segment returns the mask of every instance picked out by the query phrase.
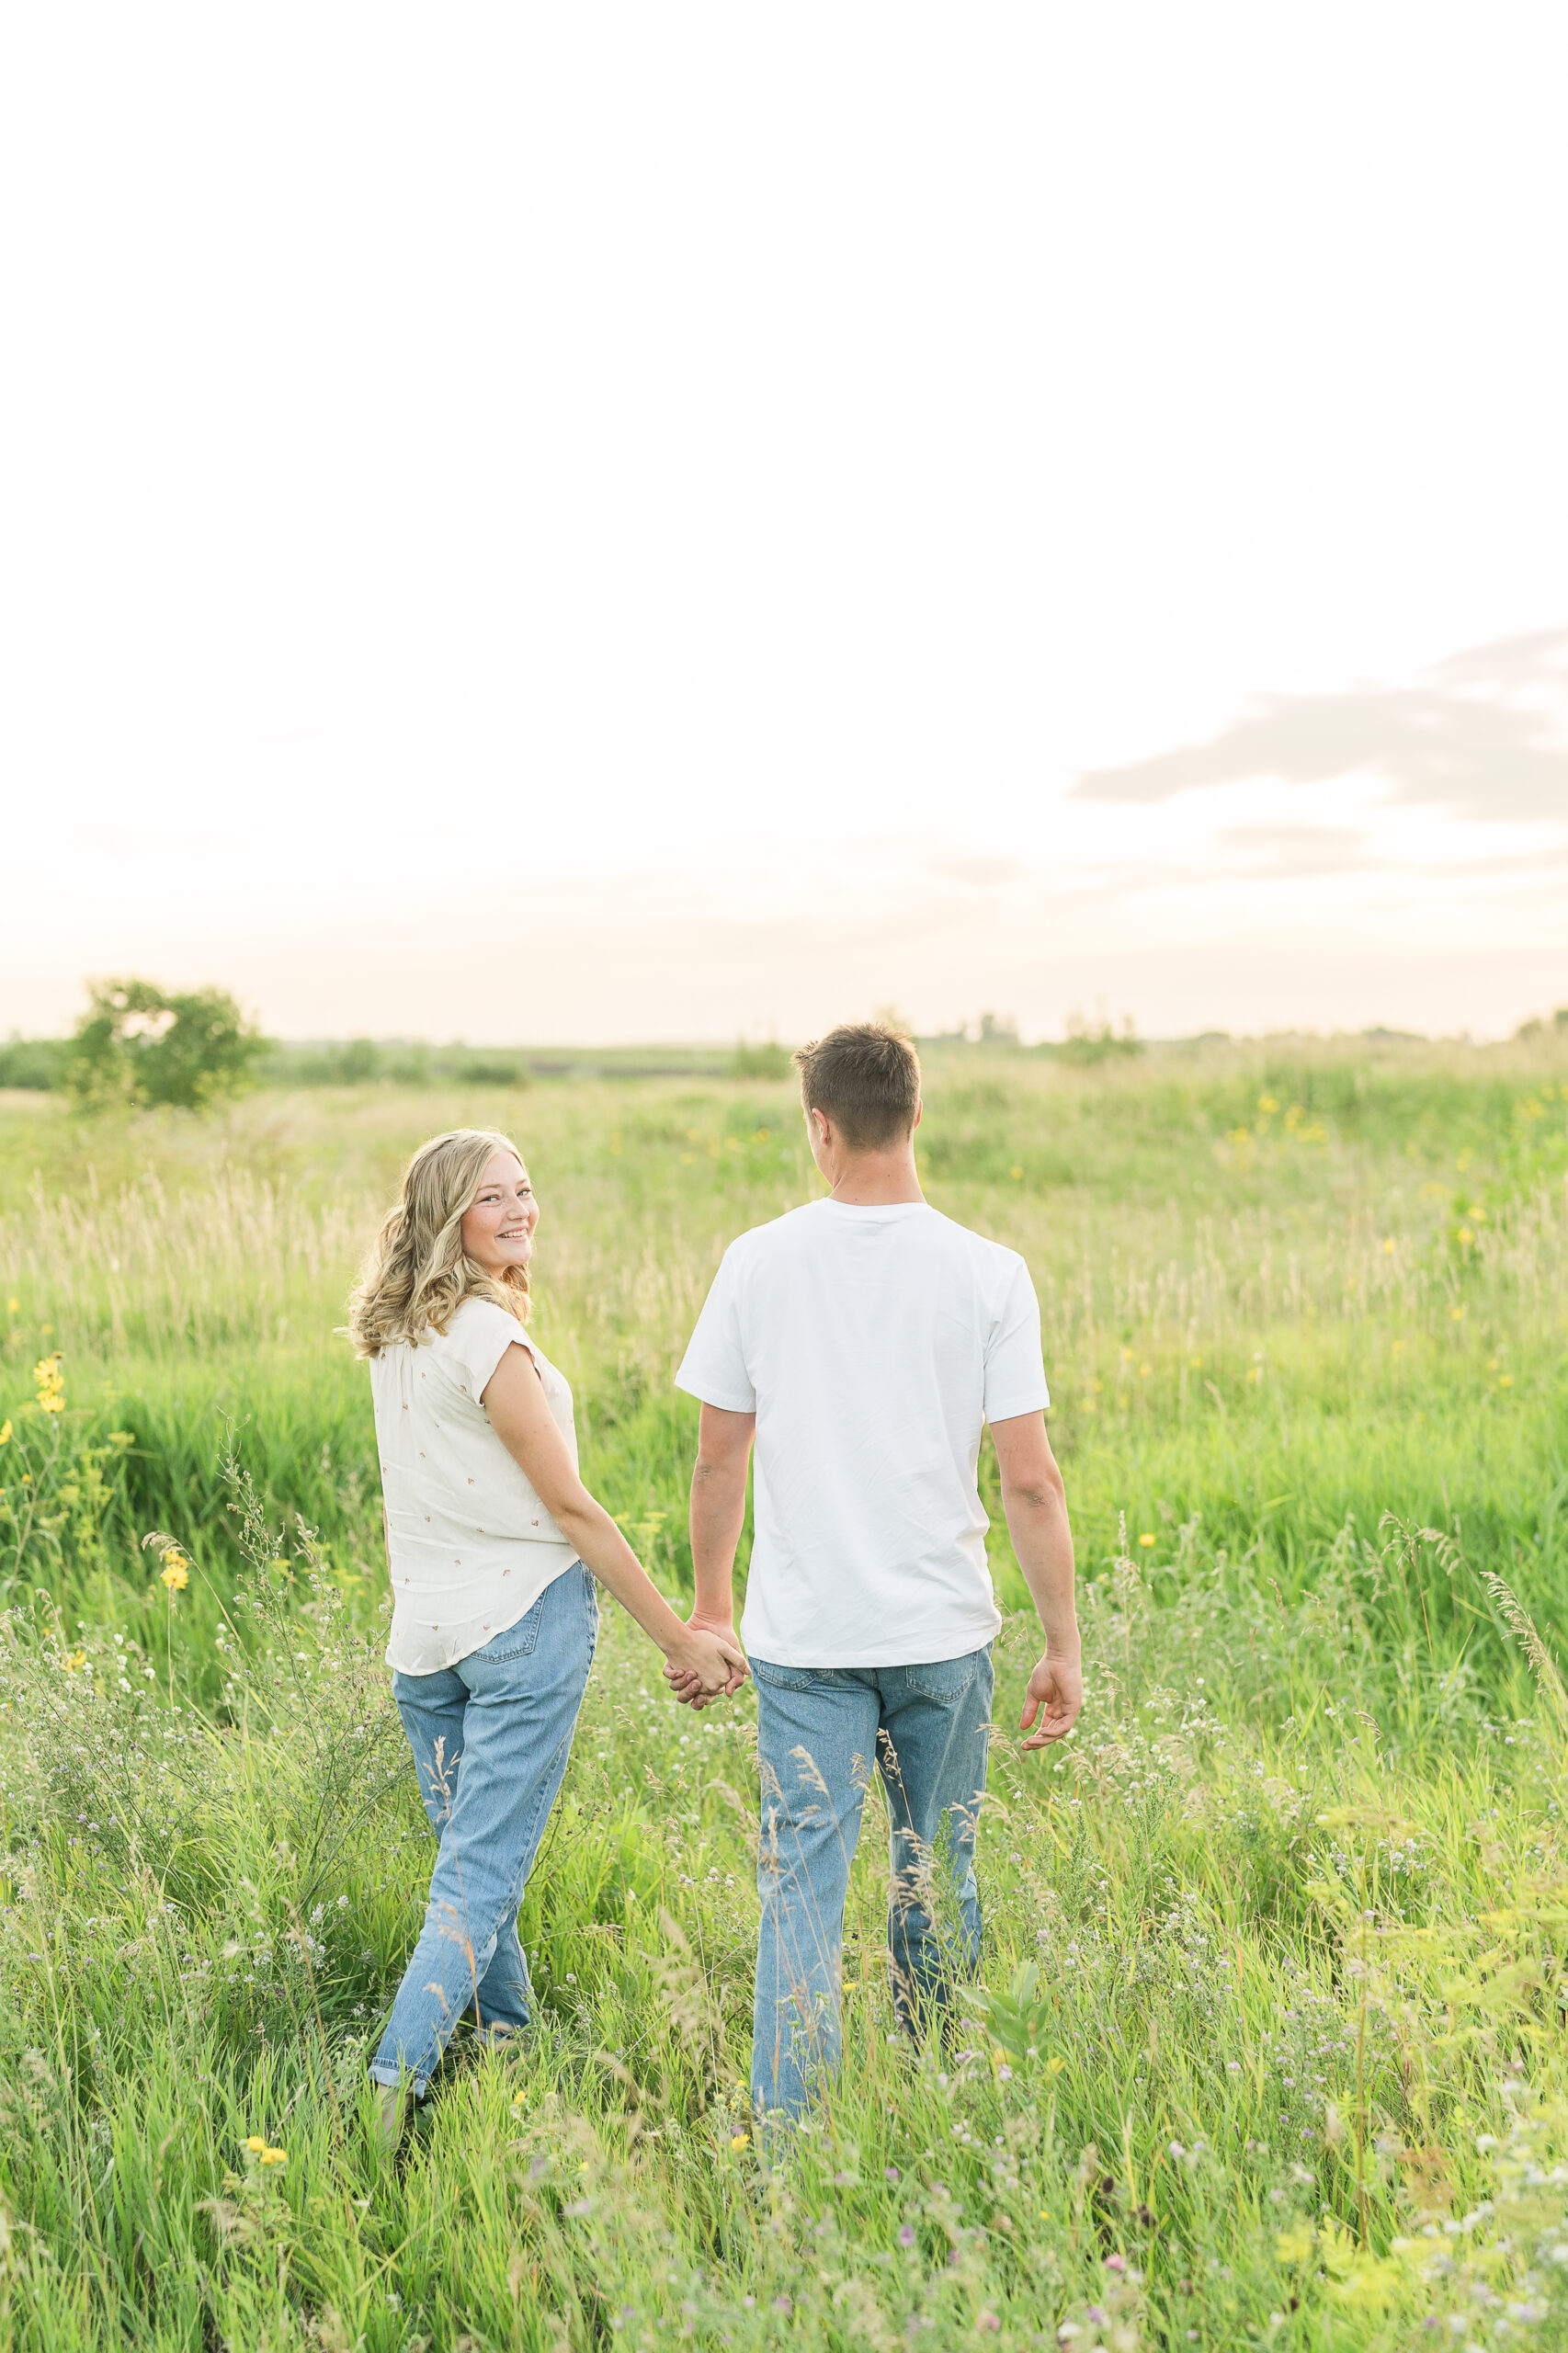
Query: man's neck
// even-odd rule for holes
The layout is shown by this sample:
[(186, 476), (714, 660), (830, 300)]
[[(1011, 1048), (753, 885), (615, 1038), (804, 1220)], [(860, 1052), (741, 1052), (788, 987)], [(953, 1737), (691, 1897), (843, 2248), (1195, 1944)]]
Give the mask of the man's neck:
[(842, 1205), (869, 1207), (924, 1201), (912, 1149), (904, 1148), (893, 1153), (869, 1153), (848, 1157), (833, 1178), (830, 1198)]

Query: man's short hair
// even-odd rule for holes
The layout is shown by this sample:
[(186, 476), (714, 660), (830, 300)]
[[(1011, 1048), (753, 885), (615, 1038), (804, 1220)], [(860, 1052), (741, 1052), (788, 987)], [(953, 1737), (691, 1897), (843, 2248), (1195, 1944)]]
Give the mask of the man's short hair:
[(802, 1103), (807, 1110), (818, 1109), (833, 1122), (851, 1151), (884, 1149), (912, 1132), (920, 1098), (921, 1063), (909, 1040), (884, 1023), (843, 1024), (797, 1051), (794, 1058), (801, 1072)]

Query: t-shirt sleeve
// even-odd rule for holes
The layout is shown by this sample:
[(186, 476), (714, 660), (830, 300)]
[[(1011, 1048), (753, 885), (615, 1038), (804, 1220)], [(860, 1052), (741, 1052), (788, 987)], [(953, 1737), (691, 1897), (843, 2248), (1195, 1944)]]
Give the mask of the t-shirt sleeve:
[(1043, 1366), (1039, 1302), (1026, 1264), (1020, 1259), (1017, 1264), (988, 1339), (984, 1355), (984, 1417), (989, 1424), (1043, 1409), (1051, 1403)]
[(446, 1337), (446, 1370), (476, 1404), (512, 1343), (528, 1346), (522, 1324), (509, 1312), (490, 1301), (472, 1297), (463, 1302), (452, 1318)]
[(676, 1386), (712, 1406), (738, 1413), (755, 1412), (757, 1399), (748, 1371), (741, 1329), (739, 1284), (733, 1257), (728, 1252), (721, 1264), (676, 1377)]

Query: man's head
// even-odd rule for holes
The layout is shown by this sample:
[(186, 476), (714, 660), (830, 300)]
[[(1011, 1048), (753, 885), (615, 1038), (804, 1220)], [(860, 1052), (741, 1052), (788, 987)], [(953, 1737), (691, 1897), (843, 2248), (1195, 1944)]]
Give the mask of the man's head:
[(851, 1154), (893, 1151), (905, 1144), (920, 1115), (920, 1060), (909, 1040), (885, 1024), (840, 1025), (794, 1056), (801, 1072), (802, 1103), (809, 1120), (813, 1111), (831, 1123), (842, 1146)]

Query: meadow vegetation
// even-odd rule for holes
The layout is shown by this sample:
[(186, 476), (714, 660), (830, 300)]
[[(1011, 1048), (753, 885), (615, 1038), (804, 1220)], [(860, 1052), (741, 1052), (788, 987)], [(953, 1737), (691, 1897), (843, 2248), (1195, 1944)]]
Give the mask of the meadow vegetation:
[(515, 1131), (542, 1196), (536, 1324), (576, 1389), (585, 1470), (672, 1596), (690, 1586), (684, 1506), (696, 1415), (670, 1375), (725, 1241), (815, 1188), (788, 1082), (761, 1074), (269, 1089), (200, 1115), (4, 1097), (0, 1182), (0, 2343), (23, 2347), (664, 2347), (1397, 2346), (1568, 2344), (1568, 1700), (1551, 1657), (1568, 1591), (1568, 1040), (1551, 1029), (1500, 1050), (1279, 1043), (1075, 1063), (958, 1044), (931, 1055), (919, 1158), (934, 1202), (1026, 1252), (1041, 1297), (1052, 1416), (1080, 1540), (1088, 1705), (1062, 1752), (1025, 1757), (1012, 1733), (1036, 1637), (997, 1511), (992, 1553), (1007, 1622), (980, 1866), (988, 1958), (954, 2047), (913, 2055), (895, 2040), (881, 1955), (886, 1853), (869, 1820), (847, 1927), (846, 2068), (835, 2096), (784, 2164), (762, 2163), (744, 2106), (755, 1899), (755, 1709), (747, 1697), (694, 1718), (665, 1700), (655, 1655), (611, 1608), (565, 1790), (524, 1911), (540, 2023), (504, 2056), (455, 2051), (396, 2167), (374, 2157), (361, 2071), (420, 1917), (430, 1849), (385, 1678), (378, 1493), (367, 1379), (335, 1334), (354, 1261), (415, 1141), (460, 1120)]

